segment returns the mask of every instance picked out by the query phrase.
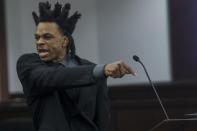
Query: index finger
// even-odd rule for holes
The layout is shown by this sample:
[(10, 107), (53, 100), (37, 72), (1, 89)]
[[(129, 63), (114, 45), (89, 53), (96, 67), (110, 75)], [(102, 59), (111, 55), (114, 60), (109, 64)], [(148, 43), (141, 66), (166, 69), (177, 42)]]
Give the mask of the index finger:
[(132, 75), (136, 76), (136, 74), (131, 67), (126, 64), (123, 62), (122, 64), (124, 68), (128, 71), (128, 74), (132, 74)]

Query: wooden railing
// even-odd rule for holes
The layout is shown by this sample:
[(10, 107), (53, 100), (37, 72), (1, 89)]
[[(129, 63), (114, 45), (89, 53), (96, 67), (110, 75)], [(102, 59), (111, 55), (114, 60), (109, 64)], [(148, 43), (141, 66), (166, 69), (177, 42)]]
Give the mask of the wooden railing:
[[(165, 115), (155, 95), (153, 90), (149, 84), (139, 84), (141, 85), (136, 85), (118, 86), (112, 87), (110, 91), (110, 95), (112, 103), (112, 117), (110, 126), (108, 130), (115, 131), (147, 131), (156, 124), (161, 121), (165, 119)], [(162, 83), (156, 84), (156, 88), (160, 96), (166, 110), (168, 114), (171, 119), (176, 118), (188, 118), (187, 114), (197, 112), (197, 83), (193, 82), (176, 82), (172, 83)], [(190, 129), (189, 131), (197, 131), (194, 129)], [(182, 131), (188, 131), (186, 129)]]
[[(123, 85), (110, 87), (109, 95), (111, 100), (111, 121), (109, 125), (108, 131), (146, 131), (154, 125), (159, 122), (166, 118), (153, 91), (149, 84), (138, 84), (136, 85)], [(197, 112), (197, 82), (177, 82), (173, 83), (157, 83), (155, 84), (162, 101), (165, 107), (170, 118), (187, 118), (186, 114)], [(1, 104), (0, 109), (0, 122), (7, 119), (11, 119), (29, 118), (31, 119), (31, 115), (27, 108), (21, 95), (19, 101), (15, 102), (4, 103), (4, 105)], [(12, 99), (16, 101), (15, 97), (18, 99), (16, 95)], [(197, 131), (191, 129), (188, 131)], [(186, 129), (182, 131), (187, 131)]]

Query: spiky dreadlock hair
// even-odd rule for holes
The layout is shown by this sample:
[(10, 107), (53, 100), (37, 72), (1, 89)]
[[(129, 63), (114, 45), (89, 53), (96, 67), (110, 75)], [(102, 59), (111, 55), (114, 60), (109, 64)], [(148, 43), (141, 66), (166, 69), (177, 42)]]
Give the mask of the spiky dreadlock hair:
[(77, 11), (71, 16), (69, 16), (69, 11), (71, 7), (70, 3), (66, 3), (62, 8), (62, 5), (57, 2), (55, 5), (53, 10), (51, 9), (51, 5), (48, 1), (46, 2), (40, 2), (39, 5), (39, 12), (40, 16), (38, 16), (33, 10), (32, 15), (35, 22), (36, 26), (40, 23), (38, 22), (53, 22), (57, 23), (60, 28), (60, 29), (64, 35), (66, 35), (69, 39), (69, 45), (67, 49), (67, 53), (70, 53), (73, 58), (75, 54), (75, 48), (74, 41), (71, 35), (72, 35), (73, 32), (75, 28), (75, 26), (78, 20), (81, 16), (81, 14)]

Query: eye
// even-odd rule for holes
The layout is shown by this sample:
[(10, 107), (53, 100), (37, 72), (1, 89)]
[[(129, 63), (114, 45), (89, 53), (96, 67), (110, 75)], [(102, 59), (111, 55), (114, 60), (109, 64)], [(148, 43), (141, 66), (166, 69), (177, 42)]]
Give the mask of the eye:
[(48, 34), (44, 34), (43, 37), (43, 39), (49, 40), (53, 38), (53, 35), (46, 33)]
[(34, 36), (36, 41), (38, 41), (40, 37), (39, 35), (36, 35)]

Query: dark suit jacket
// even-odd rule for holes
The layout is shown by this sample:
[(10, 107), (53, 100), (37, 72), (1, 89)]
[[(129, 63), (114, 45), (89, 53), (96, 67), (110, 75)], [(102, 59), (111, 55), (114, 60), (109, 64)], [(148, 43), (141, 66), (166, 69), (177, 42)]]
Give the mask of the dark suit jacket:
[(27, 99), (27, 103), (33, 114), (33, 118), (34, 124), (36, 129), (40, 131), (103, 131), (108, 121), (109, 117), (109, 109), (107, 93), (106, 79), (100, 78), (95, 78), (93, 75), (93, 70), (96, 65), (75, 55), (75, 59), (79, 62), (77, 67), (66, 67), (66, 68), (59, 63), (45, 62), (42, 61), (37, 54), (33, 54), (26, 54), (21, 56), (17, 62), (17, 70), (18, 76), (22, 84), (24, 93)]

